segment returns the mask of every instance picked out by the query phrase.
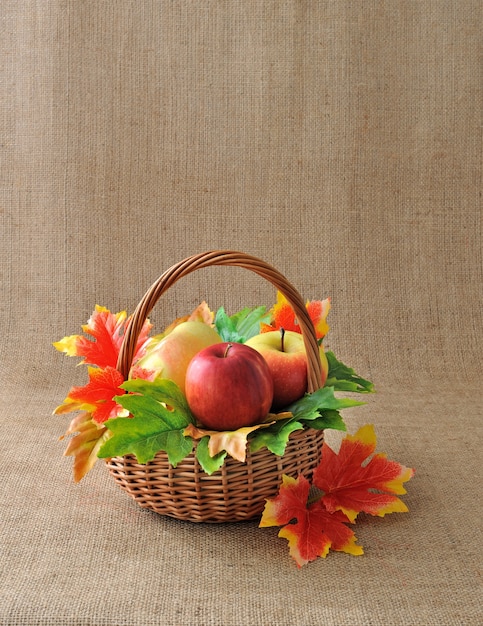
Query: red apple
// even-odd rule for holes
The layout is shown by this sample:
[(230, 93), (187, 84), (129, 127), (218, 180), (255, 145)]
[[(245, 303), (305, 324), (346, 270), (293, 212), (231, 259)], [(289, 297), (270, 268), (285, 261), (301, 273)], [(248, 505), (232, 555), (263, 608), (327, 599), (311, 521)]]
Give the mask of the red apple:
[[(307, 392), (307, 358), (302, 334), (291, 331), (282, 331), (276, 330), (257, 335), (248, 340), (245, 345), (252, 347), (262, 355), (267, 363), (272, 375), (274, 387), (272, 410), (278, 410), (301, 398)], [(327, 359), (322, 345), (319, 352), (322, 365), (322, 386), (327, 378), (328, 368)]]
[(207, 347), (192, 358), (186, 373), (185, 388), (188, 404), (193, 414), (203, 426), (215, 430), (235, 430), (241, 427), (251, 426), (262, 421), (268, 413), (273, 400), (273, 384), (271, 374), (267, 364), (261, 355), (255, 350), (244, 344), (226, 342)]

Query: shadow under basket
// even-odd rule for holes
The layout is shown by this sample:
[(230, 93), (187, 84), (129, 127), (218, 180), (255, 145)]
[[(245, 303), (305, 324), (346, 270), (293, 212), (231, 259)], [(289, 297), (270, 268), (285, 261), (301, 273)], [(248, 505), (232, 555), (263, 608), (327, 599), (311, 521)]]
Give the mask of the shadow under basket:
[[(251, 454), (248, 445), (246, 462), (242, 463), (227, 456), (224, 465), (215, 473), (208, 475), (203, 471), (195, 456), (196, 448), (174, 468), (170, 465), (166, 452), (159, 452), (154, 459), (145, 465), (139, 464), (134, 456), (115, 457), (106, 461), (110, 474), (119, 485), (142, 507), (163, 515), (196, 522), (229, 522), (253, 519), (260, 516), (264, 508), (266, 499), (276, 495), (281, 484), (283, 474), (293, 477), (303, 473), (308, 479), (320, 461), (324, 431), (307, 428), (293, 432), (288, 441), (283, 457), (277, 457), (265, 447)], [(241, 252), (228, 250), (215, 250), (190, 256), (169, 268), (152, 284), (139, 303), (126, 330), (119, 353), (117, 367), (124, 380), (128, 379), (140, 333), (149, 314), (161, 296), (180, 279), (194, 271), (215, 266), (238, 267), (252, 271), (268, 281), (284, 295), (294, 311), (304, 342), (307, 358), (307, 390), (310, 394), (321, 386), (321, 365), (318, 342), (313, 324), (300, 294), (280, 272), (260, 259)]]
[(145, 465), (139, 464), (134, 456), (115, 457), (107, 461), (108, 471), (121, 488), (125, 491), (142, 507), (163, 515), (194, 522), (230, 522), (250, 520), (261, 516), (267, 498), (276, 496), (284, 474), (295, 478), (300, 473), (309, 478), (320, 461), (324, 434), (322, 430), (307, 429), (293, 432), (289, 440), (283, 457), (277, 457), (265, 448), (252, 453), (248, 450), (245, 464), (228, 457), (221, 469), (208, 476), (202, 469), (193, 452), (184, 459), (174, 469), (170, 464), (165, 453), (159, 452), (153, 460)]

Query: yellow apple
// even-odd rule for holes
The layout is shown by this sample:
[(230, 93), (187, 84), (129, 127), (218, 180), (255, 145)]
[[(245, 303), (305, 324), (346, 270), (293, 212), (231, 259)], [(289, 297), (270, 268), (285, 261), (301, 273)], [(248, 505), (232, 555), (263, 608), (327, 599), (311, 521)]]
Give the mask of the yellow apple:
[(171, 379), (185, 392), (185, 379), (188, 366), (192, 358), (203, 349), (214, 344), (221, 343), (222, 339), (216, 331), (209, 325), (200, 321), (187, 321), (179, 324), (167, 335), (158, 342), (154, 342), (148, 347), (146, 355), (136, 363), (137, 367), (156, 372), (156, 377)]
[[(307, 392), (307, 358), (303, 338), (301, 334), (291, 331), (282, 332), (276, 330), (257, 335), (247, 340), (246, 344), (259, 352), (264, 358), (268, 365), (272, 375), (274, 387), (272, 410), (278, 410), (301, 398)], [(322, 375), (321, 386), (326, 382), (328, 371), (328, 362), (322, 345), (319, 351), (322, 367)]]

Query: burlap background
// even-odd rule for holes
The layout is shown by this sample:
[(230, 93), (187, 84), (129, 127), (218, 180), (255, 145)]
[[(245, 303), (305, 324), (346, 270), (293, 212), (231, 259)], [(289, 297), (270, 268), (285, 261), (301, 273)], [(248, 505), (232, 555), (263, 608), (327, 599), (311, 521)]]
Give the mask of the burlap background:
[[(482, 325), (481, 202), (481, 0), (248, 0), (244, 1), (130, 0), (3, 0), (0, 10), (2, 78), (1, 323), (0, 332), (1, 424), (0, 623), (11, 625), (290, 625), (351, 624), (464, 625), (481, 623), (481, 581), (480, 534)], [(78, 486), (71, 483), (71, 461), (62, 457), (64, 444), (56, 441), (69, 420), (50, 414), (72, 385), (85, 383), (85, 371), (54, 351), (50, 342), (80, 330), (96, 303), (130, 312), (152, 281), (171, 264), (193, 253), (214, 248), (235, 248), (254, 254), (277, 266), (308, 298), (332, 297), (330, 348), (378, 386), (366, 407), (344, 413), (351, 431), (365, 422), (375, 422), (381, 451), (418, 470), (405, 498), (411, 513), (364, 521), (357, 533), (366, 550), (363, 558), (334, 553), (297, 571), (275, 529), (258, 529), (256, 523), (220, 526), (186, 524), (142, 511), (116, 488), (101, 465)], [(161, 327), (205, 298), (234, 312), (243, 304), (272, 304), (273, 288), (242, 269), (217, 269), (200, 271), (175, 287), (156, 309), (152, 320)]]

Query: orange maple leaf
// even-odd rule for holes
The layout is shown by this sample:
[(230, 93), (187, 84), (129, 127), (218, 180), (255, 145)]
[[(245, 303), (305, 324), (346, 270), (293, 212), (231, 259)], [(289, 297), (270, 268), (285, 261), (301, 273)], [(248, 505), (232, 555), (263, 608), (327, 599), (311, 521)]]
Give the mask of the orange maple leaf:
[[(290, 331), (302, 333), (294, 312), (285, 296), (279, 291), (277, 294), (277, 303), (271, 308), (272, 319), (271, 324), (261, 324), (261, 332), (267, 332), (283, 328)], [(326, 319), (330, 310), (330, 298), (320, 301), (306, 301), (306, 307), (315, 329), (317, 338), (322, 339), (327, 333), (329, 329)]]
[(330, 549), (346, 552), (355, 555), (363, 554), (362, 547), (356, 544), (356, 538), (353, 532), (346, 524), (349, 520), (342, 512), (329, 513), (321, 501), (309, 502), (310, 483), (303, 475), (299, 475), (297, 479), (284, 475), (283, 480), (279, 493), (275, 498), (267, 500), (259, 527), (278, 526), (283, 526), (278, 535), (288, 540), (290, 554), (299, 567), (319, 557), (325, 557)]
[(110, 418), (126, 414), (126, 410), (113, 400), (114, 396), (125, 394), (125, 391), (119, 387), (124, 381), (122, 374), (116, 369), (109, 366), (103, 369), (91, 367), (88, 367), (89, 381), (85, 386), (79, 387), (72, 387), (63, 403), (55, 409), (54, 414), (61, 414), (77, 410), (81, 410), (86, 411), (91, 414), (93, 421), (98, 424), (102, 424)]
[[(128, 416), (127, 411), (112, 400), (113, 396), (126, 393), (118, 387), (123, 381), (122, 376), (113, 368), (108, 368), (104, 370), (97, 368), (88, 368), (90, 381), (86, 386), (72, 388), (69, 395), (60, 406), (55, 409), (54, 414), (63, 414), (79, 410), (83, 412), (72, 419), (66, 432), (60, 439), (64, 439), (68, 435), (74, 435), (70, 440), (63, 456), (74, 456), (73, 471), (74, 481), (78, 482), (91, 470), (97, 460), (97, 454), (103, 444), (113, 434), (102, 424), (111, 417)], [(133, 368), (133, 378), (142, 378), (149, 380), (152, 376), (152, 372), (139, 368)]]
[[(87, 363), (102, 368), (116, 366), (119, 353), (126, 327), (131, 322), (124, 310), (115, 314), (104, 307), (96, 305), (95, 310), (89, 319), (87, 324), (82, 326), (83, 331), (93, 339), (80, 335), (74, 335), (68, 336), (53, 344), (55, 348), (69, 356), (80, 356), (85, 358), (80, 363)], [(139, 336), (134, 361), (138, 360), (143, 355), (148, 335), (151, 329), (151, 324), (146, 321)]]
[(407, 512), (409, 508), (396, 496), (407, 493), (402, 484), (414, 476), (414, 470), (393, 461), (388, 461), (385, 454), (374, 454), (376, 446), (376, 437), (373, 425), (367, 425), (360, 428), (354, 436), (346, 435), (337, 454), (324, 442), (322, 450), (322, 460), (313, 475), (313, 484), (324, 493), (321, 500), (329, 512), (341, 510), (353, 523), (359, 512), (363, 512), (381, 517), (390, 512)]

